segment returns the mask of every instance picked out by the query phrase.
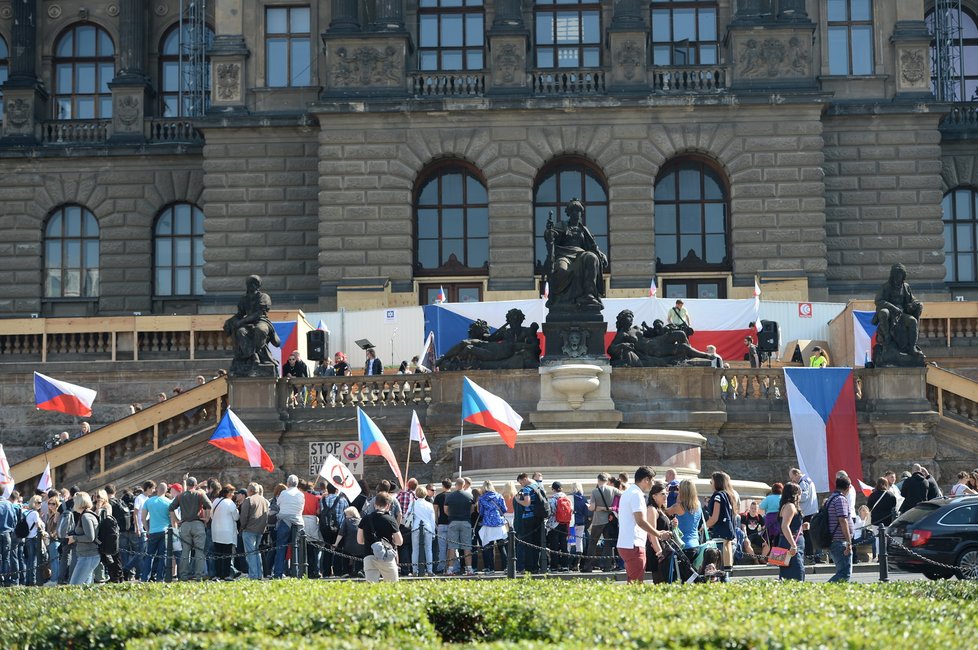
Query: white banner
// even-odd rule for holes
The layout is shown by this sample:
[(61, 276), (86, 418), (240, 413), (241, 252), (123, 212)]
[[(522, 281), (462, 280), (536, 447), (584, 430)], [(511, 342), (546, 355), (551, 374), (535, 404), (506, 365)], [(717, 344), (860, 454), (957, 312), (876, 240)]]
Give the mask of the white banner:
[(358, 439), (342, 441), (309, 442), (309, 475), (314, 477), (318, 475), (327, 457), (332, 455), (341, 460), (351, 472), (358, 477), (363, 477), (363, 457), (362, 446)]

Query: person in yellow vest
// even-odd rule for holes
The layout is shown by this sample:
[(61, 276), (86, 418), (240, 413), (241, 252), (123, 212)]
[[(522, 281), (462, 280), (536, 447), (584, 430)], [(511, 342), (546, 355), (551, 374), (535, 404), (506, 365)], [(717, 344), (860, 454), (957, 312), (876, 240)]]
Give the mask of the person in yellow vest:
[(809, 367), (816, 368), (822, 368), (828, 366), (829, 362), (828, 358), (824, 350), (817, 346), (812, 349), (813, 354), (810, 358), (809, 363)]

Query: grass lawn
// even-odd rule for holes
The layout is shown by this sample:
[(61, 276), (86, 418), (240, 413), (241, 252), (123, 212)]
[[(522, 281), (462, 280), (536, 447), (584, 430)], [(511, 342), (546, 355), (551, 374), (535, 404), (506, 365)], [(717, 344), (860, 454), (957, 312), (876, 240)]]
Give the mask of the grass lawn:
[(149, 650), (290, 648), (393, 649), (462, 647), (523, 648), (807, 648), (846, 649), (911, 647), (951, 649), (974, 648), (978, 634), (978, 589), (974, 583), (957, 581), (855, 585), (783, 584), (767, 581), (724, 584), (628, 587), (624, 584), (592, 581), (420, 581), (395, 585), (291, 580), (257, 583), (243, 580), (232, 583), (139, 584), (3, 590), (0, 647), (20, 650), (110, 648)]

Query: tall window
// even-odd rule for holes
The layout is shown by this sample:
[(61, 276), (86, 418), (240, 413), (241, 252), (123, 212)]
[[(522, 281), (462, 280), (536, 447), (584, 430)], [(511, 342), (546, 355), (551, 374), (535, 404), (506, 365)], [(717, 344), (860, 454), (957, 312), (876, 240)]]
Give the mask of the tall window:
[(265, 39), (266, 55), (266, 79), (269, 87), (307, 86), (311, 84), (312, 49), (310, 10), (308, 6), (300, 7), (266, 7), (266, 35)]
[(448, 274), (483, 274), (488, 271), (489, 239), (488, 197), (485, 184), (474, 168), (457, 161), (448, 161), (429, 168), (418, 183), (415, 194), (416, 249), (415, 264), (417, 275)]
[(94, 297), (99, 295), (99, 225), (93, 214), (85, 208), (77, 205), (67, 205), (57, 210), (50, 216), (46, 225), (44, 243), (45, 297)]
[(945, 11), (939, 16), (932, 10), (926, 13), (926, 20), (929, 30), (935, 37), (935, 41), (931, 48), (931, 60), (934, 71), (932, 79), (935, 95), (939, 101), (978, 101), (978, 20), (971, 11), (962, 7), (960, 11), (956, 8)]
[(55, 102), (54, 107), (56, 119), (106, 119), (112, 117), (112, 96), (108, 85), (115, 75), (114, 45), (108, 33), (100, 27), (90, 24), (80, 24), (70, 28), (60, 36), (55, 47), (54, 68)]
[(651, 24), (652, 56), (654, 65), (708, 65), (717, 63), (719, 50), (716, 0), (651, 0)]
[(978, 190), (967, 187), (959, 187), (946, 194), (942, 202), (944, 227), (946, 282), (976, 282), (976, 256), (978, 256), (978, 245), (976, 245), (976, 231), (978, 231)]
[[(181, 31), (178, 23), (164, 36), (160, 49), (160, 114), (164, 117), (176, 117), (196, 115), (196, 108), (190, 94), (199, 85), (203, 85), (205, 102), (209, 104), (210, 90), (210, 74), (208, 58), (204, 57), (202, 70), (195, 70), (191, 60), (191, 55), (195, 48), (202, 48), (205, 52), (212, 43), (214, 34), (211, 28), (207, 27), (204, 35), (197, 33), (186, 23)], [(206, 110), (206, 105), (199, 109)]]
[(566, 220), (563, 210), (570, 201), (577, 197), (585, 206), (584, 224), (593, 235), (598, 246), (610, 259), (608, 231), (608, 198), (606, 185), (600, 172), (584, 159), (573, 157), (565, 157), (553, 161), (544, 167), (537, 176), (534, 192), (535, 273), (542, 273), (547, 256), (547, 248), (544, 238), (545, 226), (551, 211), (554, 221)]
[(484, 68), (484, 45), (485, 21), (483, 0), (420, 0), (418, 9), (419, 67), (422, 71), (480, 70)]
[(2, 86), (6, 81), (8, 77), (9, 54), (6, 41), (0, 35), (0, 123), (2, 123), (4, 112), (3, 96), (2, 91)]
[(829, 75), (870, 75), (873, 71), (873, 43), (872, 0), (827, 0)]
[(204, 215), (201, 209), (190, 203), (179, 203), (170, 206), (161, 212), (156, 221), (154, 232), (154, 295), (159, 296), (203, 295), (204, 236)]
[(560, 68), (601, 67), (601, 3), (572, 0), (536, 0), (535, 15), (536, 48), (535, 52), (537, 68)]
[(720, 174), (705, 161), (689, 158), (680, 158), (666, 165), (656, 181), (654, 194), (656, 267), (658, 272), (669, 271), (695, 271), (728, 270), (730, 266), (727, 247), (728, 217), (728, 200), (725, 184)]

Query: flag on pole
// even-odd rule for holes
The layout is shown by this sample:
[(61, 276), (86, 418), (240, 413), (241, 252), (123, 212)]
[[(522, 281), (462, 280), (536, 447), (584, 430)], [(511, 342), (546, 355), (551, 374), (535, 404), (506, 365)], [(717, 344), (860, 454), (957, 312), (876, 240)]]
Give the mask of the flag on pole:
[(418, 368), (421, 372), (426, 373), (433, 372), (436, 365), (437, 356), (435, 346), (435, 335), (434, 331), (430, 331), (425, 341), (424, 349), (419, 357)]
[(325, 324), (324, 320), (320, 319), (316, 327), (317, 330), (319, 330), (323, 331), (327, 333), (330, 333), (329, 327)]
[(857, 478), (858, 485), (860, 489), (865, 497), (869, 497), (874, 490), (874, 488), (865, 483), (861, 480)]
[(0, 445), (0, 485), (3, 489), (3, 498), (7, 499), (12, 492), (15, 484), (15, 480), (11, 473), (9, 464), (8, 462), (2, 445)]
[(862, 477), (861, 453), (857, 425), (852, 368), (784, 368), (786, 389), (794, 440), (799, 467), (812, 478), (819, 493), (833, 489), (835, 476), (837, 470), (845, 470), (854, 483)]
[(323, 465), (319, 472), (319, 476), (335, 487), (351, 502), (358, 497), (362, 490), (359, 484), (347, 466), (341, 461), (331, 454), (329, 454), (324, 461)]
[(439, 304), (446, 302), (446, 295), (443, 286), (440, 286), (438, 294), (437, 293), (435, 302)]
[(652, 276), (651, 282), (649, 290), (649, 297), (654, 299), (657, 295), (657, 288), (656, 283), (655, 276)]
[(98, 392), (94, 390), (51, 378), (34, 371), (34, 380), (35, 403), (37, 409), (50, 410), (80, 417), (90, 417), (92, 413), (91, 406)]
[(358, 433), (362, 446), (364, 455), (381, 456), (386, 460), (397, 478), (400, 486), (404, 486), (403, 478), (393, 451), (384, 435), (370, 417), (358, 406), (357, 410), (358, 422)]
[(761, 290), (755, 276), (753, 296), (754, 297), (755, 315), (755, 328), (757, 332), (762, 332), (762, 326), (759, 313)]
[(44, 471), (39, 481), (37, 486), (37, 490), (46, 492), (53, 487), (51, 479), (51, 474), (50, 463), (47, 463)]
[(274, 466), (270, 458), (257, 439), (248, 428), (231, 409), (228, 409), (209, 441), (214, 446), (242, 459), (247, 460), (251, 468), (261, 468), (269, 472), (274, 471)]
[(427, 464), (431, 459), (431, 452), (417, 415), (416, 411), (413, 411), (410, 433), (410, 441), (417, 441), (423, 462)]
[(520, 429), (523, 419), (508, 403), (501, 398), (480, 387), (465, 376), (463, 379), (462, 416), (464, 422), (470, 422), (497, 431), (507, 446), (511, 448), (515, 447), (517, 435)]

